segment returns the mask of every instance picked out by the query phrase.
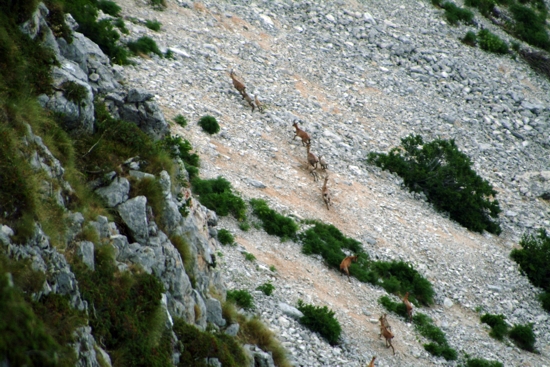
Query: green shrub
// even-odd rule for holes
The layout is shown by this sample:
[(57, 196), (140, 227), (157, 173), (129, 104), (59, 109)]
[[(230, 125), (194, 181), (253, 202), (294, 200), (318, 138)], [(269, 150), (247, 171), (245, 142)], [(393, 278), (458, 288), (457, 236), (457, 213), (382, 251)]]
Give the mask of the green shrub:
[(508, 326), (505, 321), (506, 317), (500, 314), (498, 315), (486, 314), (480, 317), (481, 322), (488, 324), (492, 329), (489, 335), (494, 338), (498, 340), (502, 341), (508, 333)]
[(501, 210), (498, 201), (494, 198), (497, 193), (488, 182), (477, 175), (471, 168), (472, 163), (468, 157), (459, 151), (454, 141), (438, 139), (425, 144), (422, 137), (417, 135), (411, 135), (401, 139), (401, 146), (393, 149), (387, 154), (369, 152), (368, 161), (386, 170), (396, 173), (403, 178), (405, 184), (412, 192), (422, 192), (437, 210), (448, 212), (451, 218), (472, 231), (481, 232), (485, 230), (491, 233), (499, 234), (501, 230), (500, 225), (490, 219), (497, 218)]
[(161, 57), (163, 56), (157, 45), (155, 41), (149, 37), (143, 36), (135, 41), (131, 41), (127, 43), (128, 48), (135, 54), (143, 54), (148, 55), (146, 54), (152, 53), (156, 54)]
[(480, 48), (486, 51), (499, 54), (505, 54), (509, 52), (509, 49), (507, 43), (497, 36), (486, 29), (483, 29), (478, 32), (478, 41)]
[(382, 305), (387, 310), (400, 316), (405, 319), (408, 319), (408, 315), (406, 305), (402, 302), (394, 302), (387, 296), (383, 296), (378, 299), (378, 303)]
[(179, 114), (178, 115), (174, 117), (173, 121), (179, 125), (183, 127), (186, 127), (187, 125), (187, 120), (183, 115)]
[(271, 296), (275, 288), (270, 282), (266, 283), (265, 283), (257, 287), (256, 289), (261, 291), (267, 296)]
[(276, 272), (277, 270), (275, 266), (274, 265), (270, 265), (269, 269), (270, 269), (271, 272)]
[(198, 123), (204, 131), (212, 135), (217, 133), (220, 131), (220, 127), (217, 121), (213, 116), (207, 115), (202, 117), (201, 117)]
[(105, 13), (110, 15), (114, 17), (118, 17), (122, 9), (115, 2), (108, 0), (101, 0), (97, 2), (97, 7)]
[(475, 47), (477, 42), (477, 37), (474, 31), (468, 31), (465, 36), (461, 39), (462, 43), (463, 43), (470, 46)]
[(244, 290), (227, 290), (227, 300), (232, 302), (244, 309), (250, 309), (254, 308), (253, 299), (252, 295), (248, 291)]
[(192, 149), (193, 149), (189, 141), (184, 139), (179, 136), (169, 136), (164, 139), (162, 143), (166, 150), (170, 152), (171, 156), (174, 158), (180, 158), (184, 162), (185, 168), (189, 175), (189, 179), (192, 180), (193, 178), (198, 176), (198, 169), (200, 165), (199, 160), (199, 156), (195, 153), (191, 153)]
[(256, 258), (253, 254), (249, 253), (245, 253), (244, 256), (245, 256), (245, 260), (250, 261), (251, 261), (251, 262), (256, 260)]
[(202, 204), (208, 208), (215, 211), (219, 216), (225, 216), (230, 213), (237, 219), (241, 221), (246, 218), (246, 206), (244, 201), (233, 193), (229, 181), (221, 177), (214, 179), (203, 180), (198, 177), (196, 177), (191, 180), (193, 191), (195, 194), (199, 195), (199, 199)]
[(446, 18), (451, 25), (457, 25), (460, 21), (467, 24), (471, 24), (473, 20), (473, 14), (470, 10), (458, 7), (453, 3), (449, 2), (445, 2), (442, 6), (445, 10), (445, 14)]
[(536, 339), (531, 324), (527, 325), (516, 325), (509, 331), (509, 336), (519, 348), (532, 352), (535, 352), (535, 345)]
[(129, 30), (126, 28), (124, 20), (120, 18), (118, 18), (114, 20), (113, 23), (121, 32), (125, 34), (129, 34)]
[(541, 48), (546, 50), (550, 50), (550, 39), (547, 32), (546, 19), (547, 14), (546, 10), (538, 13), (529, 7), (518, 4), (514, 4), (509, 7), (509, 9), (515, 21), (512, 27), (512, 32), (520, 39), (533, 46)]
[(332, 345), (337, 345), (341, 334), (341, 327), (337, 319), (334, 317), (335, 313), (326, 306), (321, 307), (312, 305), (306, 304), (301, 300), (298, 300), (297, 308), (305, 315), (300, 318), (299, 322), (311, 330), (318, 333)]
[(146, 27), (150, 29), (155, 31), (159, 31), (161, 27), (161, 23), (159, 21), (155, 20), (151, 21), (152, 20), (146, 20), (146, 24), (145, 22)]
[(466, 362), (466, 367), (503, 367), (503, 364), (497, 361), (490, 361), (480, 358), (470, 359), (468, 358)]
[(540, 301), (542, 306), (545, 310), (550, 312), (550, 292), (547, 291), (542, 293), (538, 297)]
[(166, 4), (165, 0), (149, 0), (150, 3), (152, 7), (156, 10), (160, 11), (164, 10), (165, 7), (166, 9)]
[(247, 232), (250, 228), (250, 223), (248, 221), (244, 221), (239, 223), (239, 228), (243, 231)]
[[(288, 361), (286, 352), (271, 330), (264, 325), (258, 318), (255, 317), (251, 319), (240, 321), (240, 326), (237, 338), (244, 344), (258, 345), (264, 351), (272, 354), (274, 362), (277, 367), (292, 367), (293, 365)], [(226, 307), (224, 307), (225, 312)]]
[(442, 357), (448, 360), (457, 360), (457, 352), (449, 346), (443, 331), (433, 324), (433, 320), (425, 314), (419, 313), (417, 312), (413, 317), (413, 322), (417, 331), (423, 336), (433, 342), (423, 345), (425, 350), (433, 355)]
[(543, 307), (550, 312), (550, 301), (548, 301), (549, 296), (547, 295), (550, 290), (550, 238), (544, 229), (540, 229), (537, 235), (524, 235), (520, 242), (521, 249), (513, 249), (510, 255), (513, 260), (519, 264), (521, 270), (528, 278), (534, 286), (542, 288), (547, 293), (541, 295), (543, 303)]
[(233, 236), (228, 230), (224, 229), (219, 229), (217, 237), (221, 244), (226, 245), (233, 245), (234, 243), (234, 238)]
[(487, 17), (490, 15), (496, 4), (496, 0), (465, 0), (464, 4), (467, 6), (474, 7), (478, 8), (478, 9), (483, 16)]
[(253, 214), (257, 216), (262, 222), (262, 226), (267, 233), (271, 235), (275, 235), (279, 237), (283, 240), (297, 237), (295, 236), (299, 226), (290, 218), (284, 216), (269, 208), (266, 202), (261, 199), (251, 199), (250, 203), (253, 210)]

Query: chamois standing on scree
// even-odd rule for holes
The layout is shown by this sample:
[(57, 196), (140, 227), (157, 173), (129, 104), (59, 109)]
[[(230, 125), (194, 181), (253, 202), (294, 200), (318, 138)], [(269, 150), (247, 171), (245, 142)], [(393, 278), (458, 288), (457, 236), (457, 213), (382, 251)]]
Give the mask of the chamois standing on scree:
[(296, 130), (295, 135), (292, 140), (295, 140), (296, 137), (300, 137), (302, 141), (302, 145), (304, 146), (308, 144), (311, 144), (311, 139), (308, 133), (303, 130), (301, 130), (298, 126), (297, 122), (295, 121), (292, 126), (294, 126)]
[(308, 164), (312, 166), (316, 169), (319, 161), (315, 154), (311, 153), (310, 150), (311, 144), (307, 144), (306, 146), (307, 152), (307, 156)]
[(314, 167), (308, 164), (308, 169), (309, 173), (313, 176), (315, 182), (319, 180), (319, 175), (317, 171), (316, 167)]
[(376, 356), (373, 356), (371, 361), (367, 367), (375, 367), (374, 362), (376, 358)]
[(379, 338), (381, 338), (382, 334), (382, 328), (385, 327), (386, 329), (391, 331), (391, 326), (390, 326), (388, 321), (387, 320), (387, 314), (384, 313), (379, 319), (380, 323), (380, 331)]
[(343, 259), (340, 265), (340, 271), (344, 273), (348, 276), (348, 280), (351, 282), (349, 271), (348, 269), (352, 262), (357, 262), (358, 255), (353, 255), (355, 256), (348, 256)]
[(233, 70), (231, 70), (230, 75), (231, 78), (234, 86), (239, 92), (241, 95), (243, 99), (245, 99), (245, 95), (247, 95), (245, 91), (246, 88), (244, 84), (236, 78), (236, 75)]
[[(393, 340), (394, 336), (385, 326), (381, 325), (381, 332), (385, 339), (387, 348), (391, 347), (393, 351), (394, 356), (395, 354), (395, 350), (392, 344), (391, 340), (392, 338)], [(389, 346), (388, 344), (389, 342)]]
[(252, 112), (254, 112), (255, 106), (250, 96), (245, 92), (244, 93), (244, 98), (248, 104), (249, 104), (252, 109)]
[(328, 166), (328, 165), (324, 157), (324, 156), (320, 155), (322, 156), (319, 156), (319, 163), (320, 165), (323, 170), (327, 170)]
[(409, 292), (407, 292), (405, 296), (404, 296), (402, 300), (406, 307), (408, 316), (409, 316), (409, 320), (412, 321), (412, 313), (413, 307), (411, 303), (408, 299), (409, 295)]
[(322, 188), (322, 194), (324, 203), (325, 202), (327, 209), (328, 210), (329, 210), (329, 206), (331, 203), (331, 198), (329, 190), (327, 186), (328, 177), (328, 173), (325, 177), (324, 184)]
[(264, 111), (265, 107), (264, 107), (263, 103), (260, 102), (257, 95), (255, 95), (255, 99), (254, 100), (257, 107), (260, 113), (264, 113)]

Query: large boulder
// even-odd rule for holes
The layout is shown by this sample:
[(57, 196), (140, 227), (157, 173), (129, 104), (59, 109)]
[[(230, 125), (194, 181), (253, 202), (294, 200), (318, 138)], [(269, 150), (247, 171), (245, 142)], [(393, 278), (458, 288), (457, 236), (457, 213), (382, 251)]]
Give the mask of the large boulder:
[(128, 197), (130, 189), (130, 183), (126, 178), (122, 177), (118, 177), (113, 180), (109, 186), (99, 188), (94, 191), (104, 200), (106, 207), (114, 207), (128, 200)]
[(142, 243), (146, 243), (149, 236), (148, 224), (146, 207), (147, 199), (145, 196), (138, 196), (119, 205), (117, 209), (122, 219), (127, 226), (131, 233), (131, 234), (136, 241)]

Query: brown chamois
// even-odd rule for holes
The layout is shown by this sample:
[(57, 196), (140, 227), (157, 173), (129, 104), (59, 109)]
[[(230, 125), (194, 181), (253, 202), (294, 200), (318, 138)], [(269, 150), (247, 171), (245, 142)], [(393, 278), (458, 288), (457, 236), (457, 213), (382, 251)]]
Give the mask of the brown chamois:
[(244, 91), (244, 96), (243, 96), (246, 101), (250, 106), (252, 108), (252, 112), (254, 112), (255, 106), (250, 96), (245, 92)]
[(325, 178), (324, 183), (322, 189), (322, 194), (324, 203), (325, 202), (327, 209), (328, 210), (329, 210), (329, 206), (331, 203), (331, 196), (328, 187), (327, 188), (328, 175), (326, 175)]
[(292, 140), (295, 140), (296, 137), (300, 137), (302, 141), (302, 145), (312, 144), (311, 143), (311, 139), (308, 133), (303, 130), (301, 130), (298, 126), (297, 122), (295, 121), (292, 126), (294, 126), (296, 130), (295, 135)]
[(381, 332), (385, 339), (387, 348), (391, 347), (393, 351), (394, 356), (395, 354), (395, 350), (392, 344), (391, 339), (395, 338), (391, 331), (386, 328), (385, 326), (381, 326)]
[(308, 169), (309, 173), (313, 176), (315, 182), (319, 180), (319, 175), (316, 168), (308, 164)]
[(311, 144), (307, 144), (306, 146), (307, 152), (307, 156), (308, 164), (312, 166), (316, 169), (318, 164), (319, 160), (316, 156), (316, 155), (310, 152), (310, 148)]
[(265, 108), (263, 104), (263, 103), (260, 102), (257, 95), (255, 95), (255, 99), (254, 100), (257, 107), (260, 113), (264, 113)]
[(411, 303), (408, 299), (409, 295), (409, 292), (407, 292), (405, 296), (404, 296), (402, 300), (406, 307), (408, 316), (409, 316), (409, 319), (412, 323), (412, 313), (413, 307)]
[(367, 367), (375, 367), (374, 361), (375, 363), (376, 356), (373, 356), (371, 361)]
[(379, 319), (380, 323), (380, 331), (379, 338), (381, 338), (382, 334), (382, 328), (384, 327), (389, 330), (391, 331), (391, 326), (390, 326), (388, 321), (387, 320), (387, 314), (384, 313)]
[(328, 169), (328, 165), (324, 157), (324, 156), (320, 155), (322, 156), (319, 156), (319, 163), (322, 169), (324, 170)]
[(244, 100), (245, 98), (246, 93), (245, 90), (246, 88), (244, 84), (236, 78), (236, 75), (233, 70), (231, 70), (230, 75), (231, 78), (234, 86), (239, 92), (241, 95)]
[(340, 271), (344, 273), (348, 276), (348, 280), (351, 282), (349, 271), (348, 269), (352, 262), (357, 262), (358, 255), (353, 255), (355, 256), (348, 256), (343, 259), (340, 265)]

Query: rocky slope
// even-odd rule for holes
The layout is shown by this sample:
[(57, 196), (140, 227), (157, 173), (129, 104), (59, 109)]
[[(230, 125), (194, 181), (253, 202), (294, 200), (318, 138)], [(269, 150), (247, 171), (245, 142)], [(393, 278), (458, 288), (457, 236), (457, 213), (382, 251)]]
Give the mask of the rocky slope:
[[(141, 58), (123, 71), (128, 85), (150, 89), (168, 118), (183, 113), (191, 122), (187, 128), (171, 128), (191, 141), (202, 157), (201, 176), (227, 178), (245, 198), (266, 198), (273, 208), (299, 218), (315, 218), (335, 225), (347, 235), (359, 239), (372, 258), (406, 260), (433, 282), (436, 293), (436, 306), (424, 310), (446, 333), (451, 346), (470, 355), (503, 362), (505, 366), (550, 366), (550, 321), (536, 300), (537, 292), (509, 258), (509, 252), (525, 231), (550, 227), (548, 203), (539, 197), (548, 192), (549, 142), (550, 126), (549, 83), (519, 61), (465, 46), (459, 40), (469, 28), (448, 26), (443, 20), (442, 13), (427, 1), (351, 1), (347, 2), (239, 1), (172, 2), (160, 13), (141, 1), (119, 0), (125, 16), (143, 21), (154, 18), (162, 23), (161, 32), (154, 32), (139, 24), (128, 24), (132, 40), (146, 34), (175, 55), (173, 59)], [(320, 260), (302, 255), (298, 244), (279, 241), (259, 231), (242, 232), (233, 219), (222, 219), (221, 225), (236, 234), (239, 248), (220, 248), (227, 287), (251, 289), (271, 279), (277, 288), (273, 299), (256, 293), (257, 312), (277, 330), (298, 366), (361, 365), (377, 354), (377, 366), (401, 366), (456, 365), (427, 355), (411, 326), (394, 319), (396, 356), (384, 348), (374, 321), (382, 311), (376, 300), (386, 292), (355, 281), (350, 284), (338, 274), (327, 269)], [(438, 137), (455, 139), (460, 149), (471, 157), (476, 171), (495, 186), (502, 209), (500, 237), (469, 232), (403, 189), (398, 178), (364, 164), (368, 151), (385, 151), (398, 144), (400, 138), (411, 133), (422, 134), (426, 140)], [(343, 325), (345, 344), (333, 349), (283, 314), (276, 301), (294, 304), (299, 298), (332, 308)], [(493, 341), (474, 310), (480, 306), (487, 312), (504, 314), (511, 323), (533, 323), (540, 354), (527, 353), (510, 344)], [(324, 208), (319, 188), (305, 169), (305, 149), (293, 138), (292, 122), (295, 118), (313, 136), (313, 151), (327, 157), (335, 203), (329, 212)], [(244, 80), (250, 95), (257, 95), (267, 106), (266, 114), (252, 113), (230, 82), (229, 72), (232, 68)], [(221, 133), (210, 138), (193, 123), (206, 113), (216, 117), (222, 127)], [(255, 254), (257, 263), (244, 262), (241, 249)], [(478, 21), (503, 37), (507, 37), (477, 15)], [(270, 264), (279, 269), (275, 275), (267, 269)]]

